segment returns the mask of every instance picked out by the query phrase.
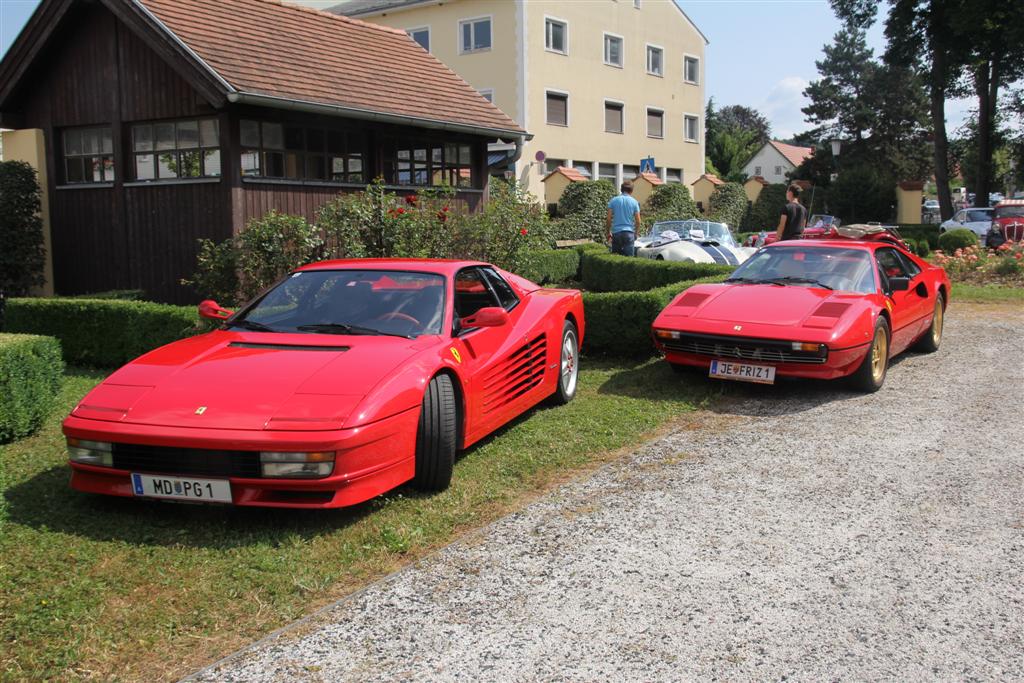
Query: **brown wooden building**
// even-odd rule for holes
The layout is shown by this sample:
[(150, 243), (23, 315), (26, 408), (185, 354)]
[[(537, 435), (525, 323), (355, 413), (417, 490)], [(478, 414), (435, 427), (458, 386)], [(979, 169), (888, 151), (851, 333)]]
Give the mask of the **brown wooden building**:
[(484, 200), (487, 181), (487, 144), (497, 139), (522, 142), (526, 132), (401, 31), (269, 0), (44, 0), (0, 64), (0, 127), (41, 129), (44, 134), (55, 290), (62, 295), (139, 287), (156, 301), (191, 302), (195, 296), (178, 282), (194, 271), (197, 238), (224, 239), (270, 209), (312, 217), (317, 208), (339, 192), (360, 190), (376, 176), (400, 193), (444, 182), (456, 187), (458, 199), (474, 209)]

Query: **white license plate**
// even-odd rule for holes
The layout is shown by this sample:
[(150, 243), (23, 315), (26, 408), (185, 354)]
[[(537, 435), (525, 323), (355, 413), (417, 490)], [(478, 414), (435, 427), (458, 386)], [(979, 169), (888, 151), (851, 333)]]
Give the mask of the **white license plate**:
[(201, 479), (189, 477), (179, 477), (131, 473), (133, 491), (136, 496), (178, 500), (232, 503), (232, 498), (230, 482), (222, 479)]
[(754, 365), (713, 360), (710, 365), (709, 376), (723, 379), (768, 384), (774, 384), (776, 368), (771, 366)]

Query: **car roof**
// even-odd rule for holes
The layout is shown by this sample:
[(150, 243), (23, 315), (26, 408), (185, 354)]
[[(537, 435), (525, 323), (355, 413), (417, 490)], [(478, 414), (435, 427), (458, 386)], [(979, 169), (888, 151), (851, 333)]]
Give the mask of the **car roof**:
[(429, 259), (401, 258), (360, 258), (356, 259), (342, 259), (322, 261), (306, 265), (296, 269), (301, 271), (318, 270), (358, 269), (375, 270), (390, 270), (420, 272), (447, 275), (453, 275), (458, 271), (465, 267), (490, 265), (482, 262), (465, 260)]
[(1024, 199), (1004, 199), (999, 201), (994, 208), (999, 208), (1005, 206), (1024, 206)]

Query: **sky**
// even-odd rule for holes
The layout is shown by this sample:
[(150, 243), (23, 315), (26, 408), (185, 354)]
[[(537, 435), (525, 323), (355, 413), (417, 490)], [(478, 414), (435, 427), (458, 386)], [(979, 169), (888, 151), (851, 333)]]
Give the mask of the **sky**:
[[(680, 5), (710, 41), (706, 51), (706, 95), (714, 100), (716, 107), (737, 104), (753, 107), (767, 116), (772, 126), (773, 137), (781, 139), (810, 128), (800, 110), (808, 103), (802, 94), (810, 81), (817, 78), (815, 61), (823, 57), (822, 49), (839, 29), (839, 24), (826, 0), (677, 0)], [(0, 0), (0, 54), (5, 53), (40, 0)], [(949, 101), (946, 108), (948, 133), (953, 134), (962, 123), (971, 105), (970, 101)], [(883, 27), (880, 20), (869, 31), (868, 42), (878, 56), (884, 49)]]

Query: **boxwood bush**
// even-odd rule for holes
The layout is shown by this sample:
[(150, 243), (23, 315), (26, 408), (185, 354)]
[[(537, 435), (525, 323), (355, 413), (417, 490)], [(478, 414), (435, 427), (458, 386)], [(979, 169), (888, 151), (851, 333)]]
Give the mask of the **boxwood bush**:
[(30, 434), (36, 430), (51, 410), (61, 384), (63, 368), (60, 345), (55, 338), (43, 336), (0, 333), (0, 443), (5, 443)]
[(525, 259), (524, 266), (519, 269), (518, 274), (538, 284), (563, 283), (577, 278), (580, 264), (580, 251), (576, 249), (554, 249), (530, 252)]
[(896, 226), (902, 238), (917, 240), (926, 240), (930, 249), (933, 250), (939, 248), (939, 226), (934, 224), (899, 224)]
[(683, 281), (732, 272), (736, 267), (714, 264), (662, 261), (617, 255), (590, 250), (583, 253), (581, 261), (581, 279), (584, 289), (594, 292), (644, 291)]
[(971, 230), (964, 228), (959, 228), (947, 232), (940, 235), (938, 240), (940, 248), (947, 253), (953, 253), (958, 249), (978, 245), (978, 240), (977, 235)]
[(653, 321), (675, 295), (695, 284), (723, 281), (729, 274), (722, 273), (708, 277), (674, 283), (645, 291), (633, 291), (600, 293), (588, 292), (584, 294), (584, 305), (586, 324), (583, 352), (589, 355), (611, 355), (633, 357), (653, 356), (655, 349), (649, 333)]
[(742, 185), (738, 183), (730, 182), (717, 187), (710, 197), (709, 202), (709, 209), (707, 217), (709, 220), (728, 224), (733, 231), (737, 231), (747, 211), (748, 200)]
[(139, 301), (59, 298), (16, 298), (8, 301), (4, 332), (48, 335), (59, 339), (67, 363), (105, 367), (117, 366), (161, 345), (204, 331), (195, 307), (185, 307)]

